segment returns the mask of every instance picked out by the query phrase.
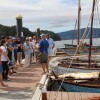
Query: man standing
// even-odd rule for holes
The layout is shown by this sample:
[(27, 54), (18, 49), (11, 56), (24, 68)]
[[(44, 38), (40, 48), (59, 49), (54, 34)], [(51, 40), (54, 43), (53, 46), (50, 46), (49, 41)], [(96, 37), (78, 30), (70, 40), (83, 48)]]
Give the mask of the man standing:
[(19, 37), (16, 37), (16, 43), (18, 48), (17, 51), (17, 61), (19, 64), (19, 66), (21, 66), (22, 56), (22, 44)]
[(13, 53), (14, 51), (14, 57), (15, 63), (14, 63), (16, 66), (17, 62), (17, 50), (18, 48), (16, 42), (16, 38), (14, 36), (12, 39), (12, 46), (14, 49)]
[(46, 73), (46, 69), (48, 73), (48, 52), (49, 44), (47, 40), (46, 41), (46, 37), (45, 34), (41, 34), (40, 37), (41, 35), (41, 39), (39, 43), (39, 48), (40, 54), (44, 53), (44, 51), (46, 55), (46, 59), (44, 58), (40, 60), (40, 61), (43, 71), (44, 75)]
[(53, 49), (55, 46), (54, 42), (52, 38), (51, 39), (49, 34), (46, 35), (46, 40), (47, 40), (49, 44), (48, 53), (48, 58), (50, 61), (50, 58), (53, 54)]

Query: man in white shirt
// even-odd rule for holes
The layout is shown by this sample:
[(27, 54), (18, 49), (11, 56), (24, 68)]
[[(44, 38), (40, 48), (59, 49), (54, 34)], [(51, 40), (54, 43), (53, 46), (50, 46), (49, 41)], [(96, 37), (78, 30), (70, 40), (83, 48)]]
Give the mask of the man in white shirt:
[(49, 34), (46, 35), (46, 39), (49, 43), (48, 54), (48, 58), (50, 61), (50, 57), (54, 55), (53, 49), (55, 46), (55, 44), (52, 38), (51, 39)]

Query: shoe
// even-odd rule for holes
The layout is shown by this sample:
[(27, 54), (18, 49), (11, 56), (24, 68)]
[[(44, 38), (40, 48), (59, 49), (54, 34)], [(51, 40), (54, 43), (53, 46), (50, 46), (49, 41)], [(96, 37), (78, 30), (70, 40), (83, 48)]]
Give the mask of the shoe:
[(4, 80), (6, 81), (12, 81), (8, 78), (6, 79)]

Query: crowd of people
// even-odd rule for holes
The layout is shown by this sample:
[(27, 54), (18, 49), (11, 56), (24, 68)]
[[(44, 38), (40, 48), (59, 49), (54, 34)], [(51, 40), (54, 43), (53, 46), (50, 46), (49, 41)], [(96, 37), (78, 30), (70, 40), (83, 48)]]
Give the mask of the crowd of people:
[[(55, 45), (53, 39), (49, 37), (51, 36), (48, 34), (44, 34), (44, 33), (40, 35), (40, 38), (35, 37), (37, 36), (30, 37), (26, 37), (24, 41), (23, 40), (23, 44), (21, 41), (19, 37), (18, 36), (14, 37), (10, 36), (6, 37), (4, 35), (1, 39), (0, 48), (0, 80), (1, 86), (8, 86), (3, 82), (6, 81), (10, 81), (9, 75), (10, 75), (17, 72), (17, 69), (22, 66), (22, 62), (24, 61), (24, 66), (27, 67), (31, 67), (29, 66), (33, 63), (40, 63), (43, 71), (43, 75), (44, 74), (48, 72), (48, 63), (51, 58), (50, 58), (53, 54), (53, 49)], [(41, 59), (43, 60), (39, 59), (39, 55), (45, 52), (46, 58), (45, 60), (45, 58)]]

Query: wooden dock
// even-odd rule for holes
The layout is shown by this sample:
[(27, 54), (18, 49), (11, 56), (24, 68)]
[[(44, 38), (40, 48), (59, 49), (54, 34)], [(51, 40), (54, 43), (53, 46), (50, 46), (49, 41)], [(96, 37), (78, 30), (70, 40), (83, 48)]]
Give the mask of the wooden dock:
[(100, 93), (89, 93), (75, 92), (59, 92), (55, 91), (57, 92), (52, 91), (48, 91), (47, 93), (47, 97), (48, 99), (46, 100), (100, 100)]
[(31, 100), (33, 95), (38, 83), (39, 83), (40, 80), (42, 76), (41, 72), (42, 74), (42, 69), (40, 65), (41, 64), (33, 64), (29, 67), (26, 67), (22, 66), (24, 67), (19, 67), (17, 73), (13, 74), (14, 75), (9, 76), (11, 80), (12, 81), (8, 81), (6, 82), (5, 80), (5, 83), (9, 86), (7, 87), (1, 87), (0, 85), (0, 100)]
[[(48, 84), (48, 79), (46, 75), (43, 75), (41, 81), (40, 79), (40, 84), (38, 85), (36, 90), (33, 96), (32, 100), (100, 100), (100, 93), (91, 93), (77, 92), (63, 92), (59, 91), (61, 92), (53, 91), (47, 91), (47, 87), (46, 87)], [(43, 99), (43, 93), (45, 93), (44, 97), (45, 95), (45, 99)]]

